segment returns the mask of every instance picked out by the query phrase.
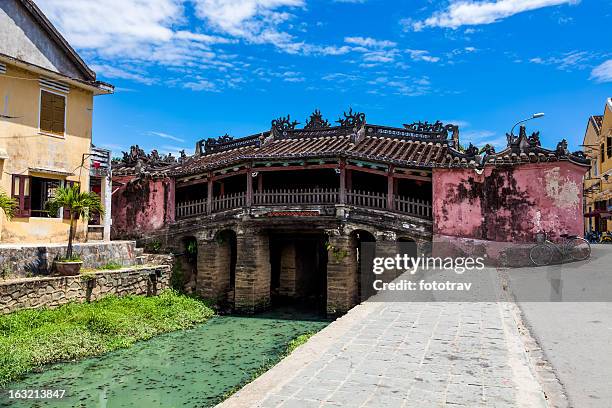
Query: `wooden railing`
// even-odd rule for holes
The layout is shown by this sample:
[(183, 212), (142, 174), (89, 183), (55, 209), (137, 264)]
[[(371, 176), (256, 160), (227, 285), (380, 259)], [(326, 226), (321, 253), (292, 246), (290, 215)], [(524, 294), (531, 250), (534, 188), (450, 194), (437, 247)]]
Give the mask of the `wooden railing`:
[(334, 204), (339, 203), (339, 190), (332, 188), (308, 188), (304, 189), (287, 189), (265, 190), (258, 192), (254, 192), (253, 197), (253, 205), (281, 205), (304, 204)]
[(431, 218), (432, 207), (429, 201), (422, 200), (399, 196), (394, 196), (394, 207), (395, 211), (412, 215), (423, 218)]
[(211, 205), (212, 212), (216, 212), (239, 208), (246, 206), (246, 193), (242, 192), (225, 195), (213, 198)]
[(197, 215), (206, 214), (207, 210), (207, 199), (202, 199), (198, 200), (194, 200), (190, 201), (180, 202), (176, 205), (176, 218), (184, 218)]
[[(253, 192), (252, 201), (252, 206), (325, 205), (331, 205), (340, 204), (340, 190), (335, 188), (307, 188), (305, 189), (280, 189), (257, 191)], [(184, 218), (205, 214), (209, 212), (217, 212), (240, 208), (247, 206), (247, 196), (245, 192), (239, 192), (213, 198), (209, 209), (207, 199), (179, 202), (176, 207), (176, 218)], [(346, 190), (345, 203), (352, 206), (388, 210), (388, 193), (353, 190)], [(432, 218), (432, 207), (429, 201), (394, 195), (392, 200), (393, 206), (392, 211), (428, 219)]]
[(385, 193), (372, 192), (356, 190), (349, 190), (346, 194), (346, 204), (351, 205), (362, 207), (385, 209), (387, 208), (387, 194)]

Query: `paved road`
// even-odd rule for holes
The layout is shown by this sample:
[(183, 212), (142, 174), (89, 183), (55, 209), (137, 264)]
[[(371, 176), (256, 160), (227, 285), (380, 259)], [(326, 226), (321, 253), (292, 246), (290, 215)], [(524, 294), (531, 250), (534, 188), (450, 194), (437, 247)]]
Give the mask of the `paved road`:
[(367, 302), (358, 306), (317, 334), (283, 361), (223, 403), (221, 407), (378, 407), (525, 407), (534, 408), (546, 406), (543, 393), (539, 384), (535, 379), (517, 329), (514, 305), (509, 303), (483, 302)]
[[(591, 260), (573, 265), (556, 266), (538, 269), (509, 271), (511, 288), (518, 298), (523, 317), (532, 335), (536, 338), (565, 388), (572, 406), (580, 408), (612, 407), (612, 302), (594, 302), (598, 300), (612, 300), (612, 245), (594, 245)], [(555, 300), (555, 302), (534, 301), (530, 302), (520, 300)], [(528, 288), (538, 287), (536, 292)], [(566, 303), (565, 299), (574, 300)], [(542, 284), (546, 281), (550, 286)]]

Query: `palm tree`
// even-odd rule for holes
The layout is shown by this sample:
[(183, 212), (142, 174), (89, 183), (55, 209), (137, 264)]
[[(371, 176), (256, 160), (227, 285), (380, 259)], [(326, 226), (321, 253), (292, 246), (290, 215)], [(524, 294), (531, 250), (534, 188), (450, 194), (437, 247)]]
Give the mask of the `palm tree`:
[(104, 212), (103, 206), (98, 195), (90, 192), (81, 192), (79, 184), (73, 184), (75, 185), (57, 188), (54, 195), (47, 203), (47, 210), (51, 213), (57, 213), (61, 207), (70, 212), (70, 224), (68, 244), (66, 255), (66, 260), (73, 260), (73, 244), (76, 222), (81, 217), (87, 219), (91, 213), (97, 213), (102, 215)]
[(14, 216), (17, 209), (18, 205), (17, 201), (9, 196), (4, 192), (0, 190), (0, 209), (2, 209), (6, 216), (10, 220)]

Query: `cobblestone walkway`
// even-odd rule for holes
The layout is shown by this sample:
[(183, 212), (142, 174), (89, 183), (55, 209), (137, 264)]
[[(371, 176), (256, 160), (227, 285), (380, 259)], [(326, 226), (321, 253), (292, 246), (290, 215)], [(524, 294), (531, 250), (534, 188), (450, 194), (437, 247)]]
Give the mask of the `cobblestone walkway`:
[(223, 403), (222, 407), (394, 407), (546, 407), (544, 396), (540, 386), (533, 375), (515, 323), (512, 303), (440, 303), (429, 302), (381, 303), (367, 302), (358, 306), (316, 335), (276, 366)]

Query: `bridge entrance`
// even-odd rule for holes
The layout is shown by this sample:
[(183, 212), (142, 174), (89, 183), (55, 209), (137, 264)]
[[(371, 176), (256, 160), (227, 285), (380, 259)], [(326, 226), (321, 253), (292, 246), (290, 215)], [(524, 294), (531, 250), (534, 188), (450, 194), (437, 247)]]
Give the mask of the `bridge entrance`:
[(325, 244), (326, 240), (323, 232), (270, 233), (270, 254), (271, 276), (270, 288), (272, 304), (298, 304), (310, 309), (325, 310), (327, 289), (327, 250)]

